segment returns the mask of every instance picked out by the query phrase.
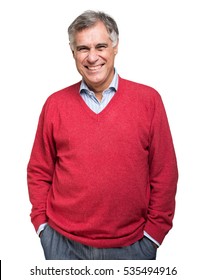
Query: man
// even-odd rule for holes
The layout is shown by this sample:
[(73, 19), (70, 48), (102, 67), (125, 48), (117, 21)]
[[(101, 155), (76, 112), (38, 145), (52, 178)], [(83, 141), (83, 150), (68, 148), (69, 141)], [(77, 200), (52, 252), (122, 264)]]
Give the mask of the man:
[(118, 51), (118, 30), (116, 22), (108, 15), (102, 12), (86, 11), (74, 20), (68, 29), (71, 50), (76, 63), (77, 69), (82, 76), (82, 81), (70, 86), (51, 95), (47, 100), (42, 110), (30, 159), (28, 165), (28, 183), (30, 199), (32, 205), (31, 220), (37, 232), (40, 236), (46, 259), (68, 259), (72, 260), (95, 259), (156, 259), (157, 248), (162, 242), (165, 236), (171, 228), (174, 214), (177, 179), (177, 164), (171, 135), (165, 111), (160, 95), (150, 87), (123, 79), (118, 75), (114, 66), (115, 57)]

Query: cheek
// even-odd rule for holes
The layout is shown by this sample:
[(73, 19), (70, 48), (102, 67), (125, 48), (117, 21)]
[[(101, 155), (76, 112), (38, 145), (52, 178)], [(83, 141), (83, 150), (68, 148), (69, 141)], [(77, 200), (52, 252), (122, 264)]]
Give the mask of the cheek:
[(75, 60), (76, 64), (81, 64), (84, 59), (85, 59), (85, 55), (80, 54), (78, 53), (79, 54), (74, 53), (74, 56), (73, 56)]
[(114, 63), (114, 56), (111, 54), (108, 58), (107, 56), (107, 60), (106, 60), (108, 65), (112, 66)]
[(76, 67), (79, 69), (83, 67), (83, 60), (78, 58), (75, 58)]
[(114, 51), (113, 50), (111, 51), (110, 52), (105, 55), (107, 56), (105, 56), (107, 61), (112, 62), (114, 61), (115, 55)]

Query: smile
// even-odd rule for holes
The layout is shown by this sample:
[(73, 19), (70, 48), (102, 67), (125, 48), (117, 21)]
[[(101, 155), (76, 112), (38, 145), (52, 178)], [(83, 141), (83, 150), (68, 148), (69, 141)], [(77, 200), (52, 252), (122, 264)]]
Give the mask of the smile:
[(99, 65), (97, 66), (85, 66), (88, 70), (92, 71), (96, 71), (101, 69), (103, 65)]

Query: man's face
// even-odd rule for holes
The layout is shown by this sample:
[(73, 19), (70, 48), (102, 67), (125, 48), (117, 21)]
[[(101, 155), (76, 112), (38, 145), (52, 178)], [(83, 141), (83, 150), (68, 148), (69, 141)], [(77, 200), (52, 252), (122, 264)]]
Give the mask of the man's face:
[(73, 54), (78, 72), (81, 74), (89, 88), (96, 92), (102, 91), (108, 88), (113, 78), (114, 72), (114, 59), (118, 49), (118, 44), (114, 47), (112, 46), (112, 42), (109, 37), (109, 35), (106, 28), (102, 22), (99, 22), (91, 28), (87, 28), (81, 31), (76, 34), (75, 39), (74, 45)]

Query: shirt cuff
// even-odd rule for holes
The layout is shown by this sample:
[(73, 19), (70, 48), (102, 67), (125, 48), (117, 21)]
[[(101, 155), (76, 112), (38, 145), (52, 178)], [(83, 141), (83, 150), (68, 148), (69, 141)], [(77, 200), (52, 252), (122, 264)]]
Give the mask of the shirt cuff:
[(144, 230), (144, 236), (145, 236), (151, 240), (153, 242), (159, 247), (160, 245), (160, 243), (159, 243), (154, 239), (146, 232)]
[(48, 223), (43, 223), (45, 224), (41, 224), (38, 229), (37, 232), (38, 236), (42, 230), (43, 231), (47, 224)]

